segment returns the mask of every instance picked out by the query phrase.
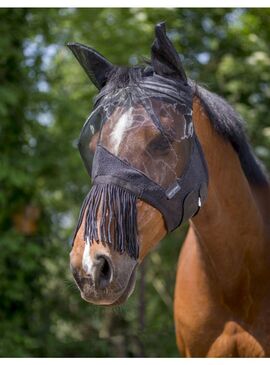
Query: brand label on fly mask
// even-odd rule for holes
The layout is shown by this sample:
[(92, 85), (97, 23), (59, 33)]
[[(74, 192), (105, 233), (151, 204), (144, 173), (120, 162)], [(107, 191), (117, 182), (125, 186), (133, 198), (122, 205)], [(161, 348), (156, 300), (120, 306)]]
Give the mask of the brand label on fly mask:
[(179, 191), (180, 191), (181, 188), (179, 184), (177, 183), (179, 182), (175, 182), (170, 188), (166, 190), (166, 195), (168, 199), (170, 199)]

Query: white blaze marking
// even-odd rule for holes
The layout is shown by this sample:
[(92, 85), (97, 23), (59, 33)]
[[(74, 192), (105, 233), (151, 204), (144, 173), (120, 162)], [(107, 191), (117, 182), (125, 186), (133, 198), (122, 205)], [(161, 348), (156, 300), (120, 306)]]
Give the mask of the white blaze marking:
[(117, 122), (111, 134), (112, 142), (114, 147), (112, 152), (117, 155), (119, 148), (120, 144), (123, 140), (123, 138), (125, 131), (129, 128), (133, 121), (132, 116), (132, 108), (131, 108), (121, 116)]
[(87, 243), (86, 241), (85, 246), (82, 261), (82, 266), (87, 275), (89, 275), (91, 272), (93, 264), (91, 260), (90, 253), (90, 244), (88, 236), (87, 238)]

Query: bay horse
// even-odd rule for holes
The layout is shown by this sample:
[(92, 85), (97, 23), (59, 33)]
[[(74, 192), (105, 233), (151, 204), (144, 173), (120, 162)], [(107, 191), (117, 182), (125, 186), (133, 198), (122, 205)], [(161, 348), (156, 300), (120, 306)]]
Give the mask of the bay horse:
[[(115, 159), (115, 154), (122, 159), (122, 169), (118, 166), (113, 181), (110, 173), (111, 191), (102, 179), (93, 188), (83, 204), (70, 255), (70, 266), (82, 298), (91, 303), (108, 306), (117, 305), (126, 301), (134, 289), (137, 268), (146, 256), (168, 232), (172, 220), (179, 220), (184, 211), (188, 211), (189, 229), (179, 256), (174, 299), (174, 313), (176, 337), (179, 350), (185, 357), (268, 357), (270, 353), (270, 187), (267, 175), (253, 153), (245, 135), (241, 118), (226, 101), (186, 77), (180, 58), (167, 36), (164, 23), (156, 24), (156, 37), (151, 49), (152, 53), (151, 61), (145, 65), (136, 67), (117, 67), (91, 48), (74, 42), (68, 45), (92, 81), (101, 92), (101, 100), (107, 97), (103, 90), (113, 90), (123, 103), (114, 107), (108, 112), (110, 105), (106, 104), (106, 116), (94, 122), (102, 125), (101, 131), (93, 133), (93, 139), (80, 147), (88, 149), (88, 154), (84, 162), (89, 170), (91, 150), (94, 154), (101, 142), (106, 148), (106, 154), (100, 157), (94, 169), (104, 171), (98, 175), (105, 175), (120, 158)], [(206, 190), (202, 203), (200, 193), (196, 191), (197, 206), (189, 211), (190, 203), (187, 199), (167, 214), (154, 198), (151, 202), (151, 193), (145, 200), (143, 195), (132, 195), (136, 190), (132, 181), (118, 187), (119, 175), (133, 163), (131, 174), (139, 172), (141, 178), (148, 178), (149, 183), (162, 185), (172, 170), (164, 168), (168, 154), (176, 156), (183, 166), (175, 166), (174, 174), (184, 174), (189, 148), (185, 144), (189, 136), (184, 136), (170, 144), (176, 147), (168, 153), (168, 144), (155, 141), (160, 131), (154, 130), (153, 121), (136, 100), (132, 105), (132, 112), (123, 115), (127, 99), (134, 100), (135, 89), (157, 78), (160, 82), (159, 86), (153, 81), (151, 95), (162, 94), (165, 88), (171, 92), (170, 85), (177, 82), (182, 90), (191, 90), (192, 124), (184, 124), (183, 112), (176, 111), (170, 104), (164, 116), (160, 107), (166, 104), (162, 97), (152, 104), (159, 121), (165, 121), (165, 129), (179, 130), (184, 126), (194, 127), (194, 134), (199, 142), (206, 165), (194, 165), (191, 172), (197, 180), (196, 170), (202, 166), (208, 175)], [(145, 167), (151, 146), (151, 155), (158, 154), (159, 165), (152, 158), (150, 173)], [(119, 189), (114, 203), (110, 208), (108, 202)], [(182, 188), (176, 185), (173, 192), (177, 197)], [(189, 180), (190, 190), (194, 193), (193, 180)], [(173, 204), (170, 195), (164, 205)], [(108, 235), (121, 242), (113, 242)], [(134, 238), (137, 233), (138, 247)], [(178, 100), (189, 100), (184, 96)]]

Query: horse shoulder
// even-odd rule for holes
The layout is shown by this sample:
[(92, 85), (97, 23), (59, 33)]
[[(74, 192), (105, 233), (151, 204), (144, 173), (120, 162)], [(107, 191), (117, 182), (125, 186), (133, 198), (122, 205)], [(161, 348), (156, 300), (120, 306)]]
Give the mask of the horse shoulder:
[(269, 348), (266, 338), (269, 331), (270, 322), (265, 320), (268, 316), (268, 299), (265, 295), (266, 288), (261, 287), (259, 295), (265, 299), (261, 302), (260, 300), (253, 303), (257, 309), (254, 313), (255, 318), (249, 318), (245, 324), (240, 325), (240, 315), (238, 320), (237, 310), (234, 315), (231, 306), (226, 302), (222, 293), (218, 285), (218, 281), (215, 276), (214, 263), (211, 262), (209, 257), (206, 257), (201, 249), (195, 233), (191, 225), (188, 232), (179, 257), (175, 291), (174, 310), (177, 344), (180, 351), (186, 357), (197, 356), (220, 357), (224, 356), (257, 357), (268, 356)]
[(211, 345), (220, 333), (223, 327), (224, 323), (228, 318), (228, 310), (220, 305), (220, 299), (222, 295), (216, 281), (215, 274), (212, 265), (208, 258), (203, 257), (194, 230), (190, 227), (181, 251), (179, 259), (176, 281), (174, 301), (174, 312), (177, 343), (179, 349), (182, 354), (186, 356), (205, 356)]

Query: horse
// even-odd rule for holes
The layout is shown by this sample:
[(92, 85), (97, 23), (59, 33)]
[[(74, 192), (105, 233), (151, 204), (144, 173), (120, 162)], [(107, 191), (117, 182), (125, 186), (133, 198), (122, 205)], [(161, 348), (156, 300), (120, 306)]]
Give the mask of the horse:
[[(84, 300), (97, 305), (114, 306), (125, 302), (135, 288), (137, 267), (162, 238), (185, 221), (189, 221), (189, 228), (179, 256), (174, 297), (174, 315), (176, 340), (180, 353), (187, 357), (266, 357), (270, 355), (270, 227), (269, 223), (270, 205), (270, 189), (269, 180), (264, 168), (254, 155), (246, 136), (241, 118), (225, 100), (189, 79), (186, 75), (180, 57), (166, 34), (165, 23), (155, 25), (155, 39), (151, 49), (151, 60), (140, 66), (126, 67), (115, 66), (91, 47), (69, 42), (68, 46), (100, 92), (93, 113), (83, 128), (79, 144), (80, 151), (88, 171), (92, 170), (94, 185), (83, 203), (70, 255), (70, 266), (76, 283)], [(193, 153), (195, 146), (198, 154), (193, 164)]]

